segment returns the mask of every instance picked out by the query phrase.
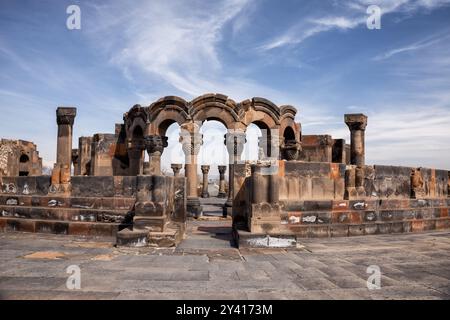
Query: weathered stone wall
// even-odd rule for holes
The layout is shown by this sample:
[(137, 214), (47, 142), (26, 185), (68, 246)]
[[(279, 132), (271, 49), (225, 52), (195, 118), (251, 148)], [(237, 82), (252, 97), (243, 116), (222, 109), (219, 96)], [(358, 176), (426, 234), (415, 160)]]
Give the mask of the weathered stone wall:
[(298, 160), (312, 162), (332, 162), (332, 155), (333, 139), (328, 135), (302, 135), (302, 150), (300, 151)]
[(279, 184), (280, 188), (280, 200), (292, 201), (317, 199), (343, 199), (344, 195), (344, 188), (345, 164), (326, 163), (314, 162), (287, 161), (289, 162), (280, 162), (280, 180)]
[[(240, 185), (240, 193), (235, 194), (235, 204), (244, 204), (244, 208), (239, 209), (239, 225), (235, 225), (236, 228), (242, 227), (242, 222), (247, 222), (245, 229), (255, 234), (288, 235), (294, 234), (298, 237), (317, 237), (362, 235), (418, 231), (450, 228), (449, 171), (432, 169), (389, 166), (363, 166), (365, 196), (358, 193), (354, 199), (346, 200), (346, 171), (353, 170), (355, 166), (335, 163), (318, 163), (294, 161), (280, 161), (275, 175), (263, 174), (264, 164), (253, 165), (251, 174), (246, 174), (245, 179)], [(278, 184), (278, 194), (274, 196), (273, 189)]]
[(6, 194), (25, 195), (46, 195), (50, 192), (51, 178), (50, 176), (15, 176), (13, 177), (2, 177), (0, 182), (1, 186), (0, 193)]
[(42, 158), (39, 157), (39, 153), (35, 144), (31, 142), (22, 140), (14, 140), (0, 139), (0, 176), (36, 176), (42, 174)]

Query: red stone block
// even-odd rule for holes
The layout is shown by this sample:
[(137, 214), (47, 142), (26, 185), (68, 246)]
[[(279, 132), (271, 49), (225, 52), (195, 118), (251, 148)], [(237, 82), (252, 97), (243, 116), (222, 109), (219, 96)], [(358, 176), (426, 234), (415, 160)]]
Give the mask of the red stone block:
[(441, 208), (440, 211), (440, 217), (447, 217), (449, 216), (448, 212), (448, 208)]
[(415, 220), (417, 221), (412, 221), (411, 230), (413, 232), (420, 232), (424, 230), (424, 225), (423, 220)]
[(333, 201), (332, 206), (332, 210), (335, 211), (348, 211), (349, 209), (349, 205), (348, 201), (347, 201), (341, 200), (343, 201)]
[(450, 227), (450, 219), (446, 218), (442, 219), (437, 219), (436, 221), (436, 225), (435, 225), (437, 230), (449, 229)]
[(5, 232), (6, 230), (6, 219), (0, 218), (0, 230), (1, 232)]
[(84, 236), (90, 235), (89, 230), (89, 224), (87, 223), (70, 223), (69, 225), (68, 234), (71, 235), (86, 235)]

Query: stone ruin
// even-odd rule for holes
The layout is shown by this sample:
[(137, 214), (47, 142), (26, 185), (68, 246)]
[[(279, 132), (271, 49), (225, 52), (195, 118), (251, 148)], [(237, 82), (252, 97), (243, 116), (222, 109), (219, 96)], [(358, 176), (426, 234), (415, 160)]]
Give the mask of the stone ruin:
[[(72, 135), (76, 109), (61, 107), (56, 112), (58, 129), (57, 146), (57, 158), (51, 176), (41, 176), (35, 146), (28, 142), (31, 162), (27, 177), (22, 173), (21, 165), (1, 165), (0, 230), (11, 231), (45, 232), (67, 234), (116, 236), (117, 245), (132, 245), (173, 246), (180, 242), (185, 235), (187, 216), (198, 217), (202, 215), (201, 197), (210, 197), (207, 186), (210, 165), (201, 166), (203, 187), (199, 189), (197, 156), (202, 144), (201, 125), (207, 120), (217, 120), (228, 128), (224, 140), (230, 159), (228, 165), (219, 166), (220, 179), (218, 196), (226, 199), (222, 215), (232, 217), (234, 238), (239, 246), (265, 247), (284, 247), (295, 246), (298, 239), (306, 237), (329, 237), (411, 232), (450, 228), (449, 205), (450, 173), (446, 170), (392, 166), (365, 165), (365, 132), (368, 118), (362, 114), (346, 114), (344, 120), (350, 131), (350, 143), (327, 135), (302, 135), (301, 124), (294, 120), (298, 109), (287, 105), (279, 107), (264, 98), (255, 98), (238, 103), (221, 94), (206, 94), (189, 102), (174, 96), (164, 97), (146, 107), (136, 105), (123, 115), (123, 123), (116, 124), (114, 134), (98, 133), (90, 137), (79, 137), (78, 149), (72, 149)], [(163, 175), (161, 171), (161, 156), (168, 144), (165, 134), (169, 126), (176, 122), (181, 128), (180, 140), (185, 157), (184, 176), (180, 176), (181, 164), (171, 164), (173, 175)], [(247, 128), (252, 122), (262, 130), (263, 135), (259, 140), (259, 161), (241, 161)], [(150, 159), (144, 162), (145, 151)]]
[(35, 144), (31, 142), (22, 140), (14, 140), (0, 139), (0, 176), (37, 176), (42, 174), (42, 158), (39, 157), (39, 153)]

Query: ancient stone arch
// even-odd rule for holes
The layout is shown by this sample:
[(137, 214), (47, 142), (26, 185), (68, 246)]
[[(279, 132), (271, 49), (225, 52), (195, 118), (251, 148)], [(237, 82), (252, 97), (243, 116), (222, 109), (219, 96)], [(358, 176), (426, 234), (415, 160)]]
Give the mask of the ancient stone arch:
[[(160, 99), (146, 107), (135, 105), (124, 116), (125, 127), (127, 138), (127, 148), (130, 161), (130, 175), (143, 174), (143, 151), (147, 151), (149, 155), (149, 174), (160, 174), (160, 157), (167, 144), (166, 130), (171, 124), (176, 123), (181, 127), (180, 141), (185, 154), (186, 172), (188, 188), (188, 206), (195, 207), (198, 201), (197, 188), (197, 157), (203, 138), (199, 131), (203, 123), (208, 120), (215, 120), (220, 122), (228, 129), (224, 141), (229, 153), (230, 167), (240, 159), (244, 144), (247, 127), (251, 124), (255, 124), (262, 130), (263, 134), (261, 141), (266, 157), (277, 159), (284, 158), (291, 160), (297, 156), (300, 149), (301, 128), (299, 124), (295, 122), (296, 109), (291, 106), (285, 106), (279, 107), (267, 99), (256, 97), (237, 103), (226, 95), (209, 93), (200, 96), (188, 102), (181, 97), (173, 96), (167, 96)], [(233, 170), (229, 169), (230, 182), (233, 178)], [(139, 135), (142, 131), (144, 136)], [(284, 134), (289, 131), (289, 135)]]

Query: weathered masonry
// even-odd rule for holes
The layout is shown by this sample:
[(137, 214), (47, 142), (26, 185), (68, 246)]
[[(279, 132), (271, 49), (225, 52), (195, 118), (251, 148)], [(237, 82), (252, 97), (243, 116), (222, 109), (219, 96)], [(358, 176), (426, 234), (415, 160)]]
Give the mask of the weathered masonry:
[[(203, 139), (200, 129), (205, 120), (218, 120), (228, 129), (223, 141), (229, 156), (229, 162), (218, 167), (220, 175), (218, 197), (226, 199), (223, 214), (232, 216), (234, 236), (240, 246), (282, 247), (294, 246), (299, 238), (348, 236), (421, 231), (450, 228), (449, 170), (371, 165), (365, 162), (365, 135), (368, 119), (364, 114), (346, 114), (343, 123), (350, 131), (350, 142), (327, 135), (302, 135), (301, 124), (295, 121), (297, 109), (291, 106), (278, 106), (263, 98), (253, 98), (238, 103), (221, 94), (206, 94), (190, 101), (171, 96), (162, 98), (148, 106), (134, 105), (123, 117), (123, 123), (116, 124), (114, 133), (97, 133), (90, 137), (79, 137), (77, 149), (72, 148), (72, 134), (76, 116), (76, 108), (58, 107), (56, 114), (58, 128), (57, 158), (51, 176), (42, 176), (39, 171), (28, 170), (28, 177), (8, 165), (0, 173), (2, 187), (0, 197), (0, 229), (25, 231), (116, 236), (118, 245), (141, 245), (172, 246), (183, 240), (188, 216), (199, 217), (202, 213), (200, 198), (212, 197), (207, 187), (210, 164), (199, 165), (197, 158)], [(173, 175), (164, 175), (161, 170), (161, 156), (168, 145), (167, 128), (177, 122), (181, 131), (179, 139), (185, 156), (185, 164), (172, 163)], [(241, 160), (249, 124), (256, 124), (263, 134), (259, 141), (259, 160), (251, 162)], [(144, 162), (146, 152), (149, 160)]]

